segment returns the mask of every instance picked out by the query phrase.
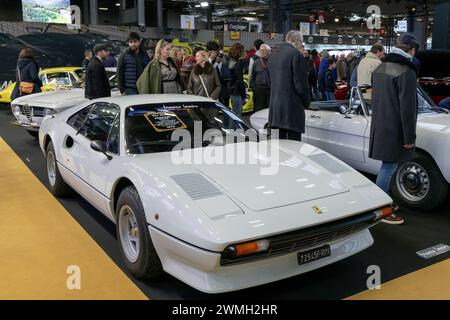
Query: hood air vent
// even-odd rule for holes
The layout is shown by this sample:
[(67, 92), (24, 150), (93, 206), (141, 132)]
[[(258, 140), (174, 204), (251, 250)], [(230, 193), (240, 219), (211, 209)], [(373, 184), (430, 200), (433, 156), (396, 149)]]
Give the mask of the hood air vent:
[(184, 191), (187, 194), (194, 200), (198, 200), (212, 197), (222, 195), (222, 192), (213, 184), (209, 181), (203, 176), (199, 174), (180, 174), (171, 176), (171, 177)]

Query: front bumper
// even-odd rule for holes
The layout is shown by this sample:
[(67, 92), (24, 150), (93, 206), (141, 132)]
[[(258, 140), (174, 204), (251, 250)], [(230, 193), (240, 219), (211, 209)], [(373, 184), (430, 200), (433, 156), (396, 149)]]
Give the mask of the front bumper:
[(41, 125), (43, 118), (44, 117), (31, 117), (31, 119), (24, 115), (18, 115), (20, 116), (16, 116), (16, 118), (19, 124), (23, 127), (30, 131), (38, 131)]
[[(331, 248), (331, 256), (314, 261), (303, 265), (299, 265), (296, 252), (247, 263), (225, 266), (220, 265), (221, 253), (208, 251), (195, 247), (170, 236), (159, 230), (149, 226), (150, 234), (165, 271), (178, 279), (199, 290), (208, 293), (218, 293), (232, 291), (260, 285), (276, 281), (304, 273), (333, 263), (355, 254), (367, 248), (373, 244), (373, 239), (368, 229), (328, 243)], [(312, 248), (303, 248), (298, 251), (304, 251)]]

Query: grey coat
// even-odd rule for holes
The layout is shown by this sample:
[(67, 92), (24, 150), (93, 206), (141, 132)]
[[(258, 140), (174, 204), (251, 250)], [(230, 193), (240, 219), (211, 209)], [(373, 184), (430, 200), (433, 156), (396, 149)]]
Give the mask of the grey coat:
[(190, 75), (188, 86), (188, 94), (197, 95), (207, 97), (205, 90), (201, 81), (200, 76), (202, 77), (210, 98), (217, 100), (220, 94), (221, 90), (221, 84), (219, 76), (216, 70), (209, 63), (205, 63), (205, 68), (202, 68), (198, 65), (196, 65)]
[(271, 56), (268, 63), (270, 87), (269, 119), (268, 124), (270, 128), (279, 128), (293, 131), (299, 133), (305, 133), (305, 113), (304, 108), (308, 106), (310, 102), (306, 63), (305, 59), (293, 45), (289, 43), (282, 43), (279, 47)]
[(416, 76), (416, 69), (410, 60), (398, 54), (391, 53), (386, 56), (384, 62), (372, 73), (372, 112), (369, 157), (373, 159), (389, 162), (403, 162), (412, 159), (414, 152), (414, 148), (408, 149), (402, 147), (406, 144), (415, 144), (416, 137), (417, 107)]

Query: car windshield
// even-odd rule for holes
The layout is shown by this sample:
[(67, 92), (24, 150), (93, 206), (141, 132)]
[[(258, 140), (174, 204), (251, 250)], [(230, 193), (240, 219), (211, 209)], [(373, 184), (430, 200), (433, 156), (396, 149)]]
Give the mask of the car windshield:
[[(202, 147), (210, 144), (213, 140), (204, 138), (205, 130), (212, 129), (222, 137), (221, 143), (233, 143), (240, 138), (236, 136), (236, 132), (244, 132), (249, 129), (257, 137), (256, 130), (250, 128), (245, 122), (231, 112), (225, 107), (218, 103), (210, 102), (189, 102), (187, 103), (175, 103), (153, 104), (130, 106), (125, 113), (125, 133), (127, 148), (127, 152), (131, 154), (141, 154), (170, 151), (182, 141), (183, 143), (183, 149), (187, 148)], [(190, 141), (185, 141), (186, 134), (189, 135)], [(184, 137), (180, 139), (175, 136)]]
[(71, 82), (67, 72), (56, 72), (52, 73), (47, 73), (47, 76), (48, 84), (52, 84), (60, 86), (66, 86), (71, 85)]

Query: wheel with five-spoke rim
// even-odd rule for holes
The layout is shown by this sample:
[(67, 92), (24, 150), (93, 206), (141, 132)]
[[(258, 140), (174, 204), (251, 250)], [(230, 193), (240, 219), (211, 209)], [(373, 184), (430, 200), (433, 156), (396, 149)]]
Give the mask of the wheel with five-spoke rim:
[(446, 181), (443, 177), (437, 165), (431, 157), (423, 153), (416, 153), (413, 160), (405, 162), (399, 165), (393, 180), (392, 188), (393, 196), (400, 205), (414, 209), (424, 211), (428, 211), (442, 204), (446, 197), (448, 189), (448, 185)]
[(71, 189), (66, 183), (63, 179), (58, 168), (53, 143), (50, 141), (46, 149), (46, 164), (47, 174), (49, 185), (49, 189), (53, 195), (60, 197), (66, 196), (70, 194)]
[(134, 186), (128, 186), (120, 193), (116, 208), (116, 222), (117, 236), (119, 241), (120, 249), (126, 265), (134, 277), (144, 280), (158, 278), (163, 274), (163, 270), (162, 265), (152, 241), (149, 230), (143, 207), (138, 193)]

